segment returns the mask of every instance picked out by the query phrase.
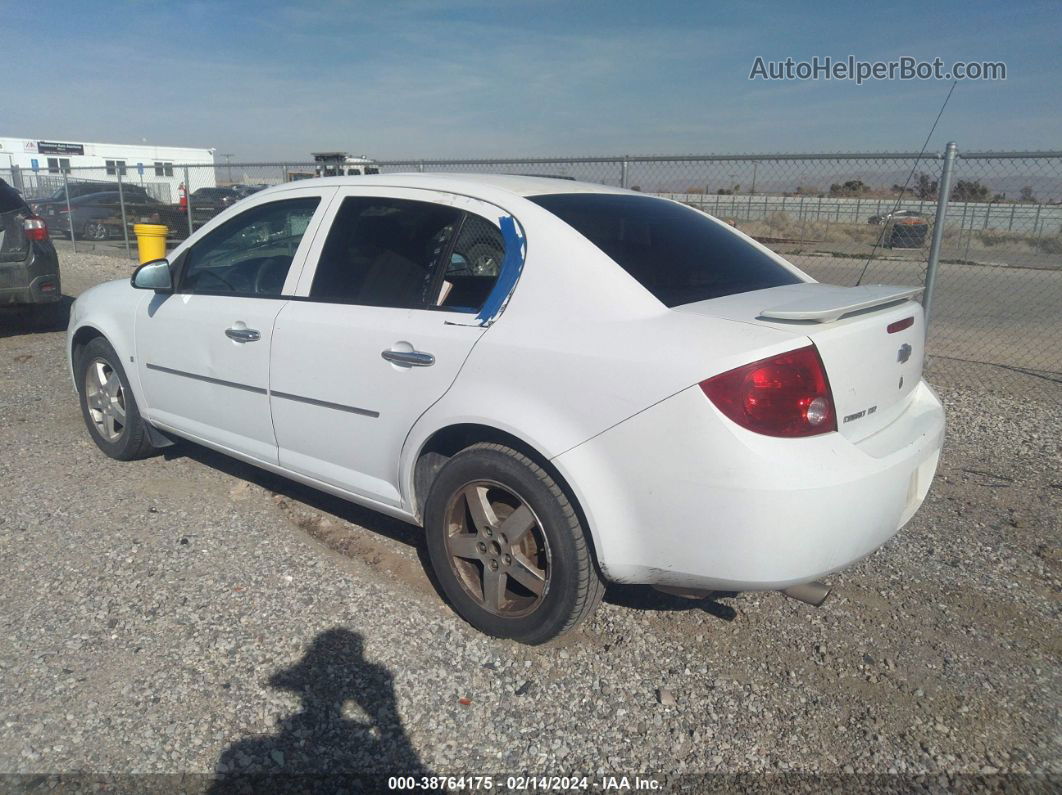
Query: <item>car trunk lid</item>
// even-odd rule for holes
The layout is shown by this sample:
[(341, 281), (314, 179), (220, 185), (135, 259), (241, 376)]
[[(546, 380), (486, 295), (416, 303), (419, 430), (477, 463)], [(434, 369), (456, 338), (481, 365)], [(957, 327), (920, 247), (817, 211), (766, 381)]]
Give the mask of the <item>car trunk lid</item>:
[(922, 306), (912, 299), (922, 290), (918, 288), (877, 285), (845, 287), (815, 283), (802, 283), (739, 294), (677, 307), (676, 311), (709, 315), (789, 332), (794, 336), (794, 348), (808, 338), (817, 347), (827, 373), (837, 413), (838, 432), (857, 442), (891, 423), (905, 408), (921, 377), (924, 355), (924, 326)]

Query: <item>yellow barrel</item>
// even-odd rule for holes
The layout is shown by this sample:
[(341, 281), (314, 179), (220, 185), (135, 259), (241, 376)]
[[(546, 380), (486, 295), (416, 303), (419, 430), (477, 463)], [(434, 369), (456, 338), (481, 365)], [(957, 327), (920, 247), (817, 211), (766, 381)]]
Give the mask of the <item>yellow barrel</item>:
[(159, 224), (133, 224), (133, 231), (137, 239), (139, 262), (144, 263), (166, 257), (166, 242), (168, 231), (168, 226)]

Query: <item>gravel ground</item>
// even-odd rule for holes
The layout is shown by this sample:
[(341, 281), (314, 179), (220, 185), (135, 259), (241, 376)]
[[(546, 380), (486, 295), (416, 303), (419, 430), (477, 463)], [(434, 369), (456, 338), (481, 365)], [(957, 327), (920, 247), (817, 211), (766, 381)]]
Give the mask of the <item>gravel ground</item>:
[[(832, 577), (833, 595), (819, 610), (768, 592), (692, 602), (633, 587), (611, 588), (601, 609), (583, 629), (547, 647), (529, 648), (482, 637), (449, 612), (424, 572), (424, 552), (414, 528), (291, 484), (188, 443), (146, 461), (124, 464), (103, 457), (86, 435), (65, 367), (62, 332), (25, 334), (15, 318), (0, 319), (0, 549), (4, 577), (0, 638), (0, 773), (209, 773), (213, 771), (511, 773), (905, 773), (989, 776), (1015, 774), (1061, 775), (1059, 621), (1062, 416), (1057, 391), (1035, 400), (956, 387), (942, 389), (951, 426), (938, 477), (921, 512), (900, 535), (863, 563)], [(129, 272), (127, 264), (106, 255), (64, 256), (64, 287), (69, 294)]]

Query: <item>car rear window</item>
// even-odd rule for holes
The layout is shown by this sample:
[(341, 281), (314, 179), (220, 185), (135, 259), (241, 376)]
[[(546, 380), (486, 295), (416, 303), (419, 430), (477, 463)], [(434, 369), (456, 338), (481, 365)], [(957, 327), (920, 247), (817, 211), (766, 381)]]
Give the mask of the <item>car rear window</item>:
[(28, 253), (29, 247), (28, 241), (24, 234), (22, 225), (25, 216), (23, 200), (18, 192), (0, 178), (0, 261), (6, 262), (13, 261), (22, 261)]
[(24, 202), (20, 194), (3, 180), (0, 178), (0, 212), (9, 212), (22, 209)]
[(717, 297), (797, 283), (801, 280), (769, 256), (716, 222), (689, 207), (654, 197), (617, 194), (570, 193), (533, 196), (529, 199), (554, 214), (589, 240), (617, 263), (666, 306), (673, 307)]

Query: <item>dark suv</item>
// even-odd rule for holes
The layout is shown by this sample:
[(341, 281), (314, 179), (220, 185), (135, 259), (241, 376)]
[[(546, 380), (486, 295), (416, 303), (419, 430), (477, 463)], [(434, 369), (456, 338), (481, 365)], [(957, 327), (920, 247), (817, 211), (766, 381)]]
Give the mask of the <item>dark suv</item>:
[(61, 288), (57, 253), (49, 238), (46, 222), (32, 213), (20, 194), (0, 178), (0, 308), (18, 307), (27, 308), (32, 312), (35, 324), (42, 328), (53, 328), (59, 320), (60, 312)]

